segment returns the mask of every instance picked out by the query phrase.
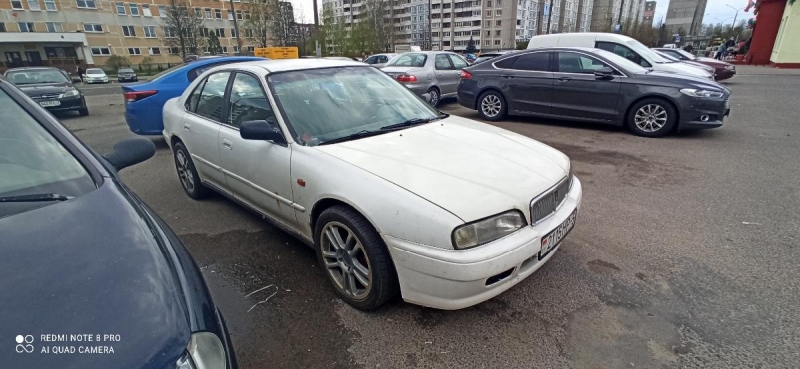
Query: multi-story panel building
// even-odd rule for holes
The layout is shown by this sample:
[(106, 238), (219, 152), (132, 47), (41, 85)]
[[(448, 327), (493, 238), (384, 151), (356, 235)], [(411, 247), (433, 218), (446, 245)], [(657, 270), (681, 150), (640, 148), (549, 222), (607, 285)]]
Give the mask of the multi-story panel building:
[(411, 11), (411, 45), (419, 46), (423, 49), (430, 49), (432, 40), (431, 37), (429, 25), (430, 7), (427, 0), (412, 0), (409, 8)]
[[(129, 1), (85, 0), (14, 0), (0, 3), (0, 54), (4, 68), (31, 65), (56, 65), (74, 70), (78, 64), (85, 66), (104, 65), (110, 55), (124, 55), (134, 64), (138, 64), (146, 57), (150, 57), (153, 63), (176, 63), (181, 61), (180, 54), (176, 48), (170, 48), (163, 26), (171, 0)], [(204, 20), (205, 27), (219, 37), (222, 53), (232, 54), (239, 51), (233, 21), (235, 17), (241, 25), (248, 14), (240, 0), (234, 0), (235, 13), (227, 1), (205, 0), (186, 0), (187, 4)], [(247, 38), (242, 35), (243, 45), (253, 45)]]
[(590, 31), (595, 32), (612, 32), (617, 24), (625, 25), (629, 23), (633, 24), (637, 22), (641, 22), (643, 18), (644, 0), (594, 0)]
[(694, 36), (698, 35), (701, 30), (702, 22), (705, 11), (707, 0), (670, 0), (664, 24), (667, 33), (671, 35), (676, 34), (690, 35)]

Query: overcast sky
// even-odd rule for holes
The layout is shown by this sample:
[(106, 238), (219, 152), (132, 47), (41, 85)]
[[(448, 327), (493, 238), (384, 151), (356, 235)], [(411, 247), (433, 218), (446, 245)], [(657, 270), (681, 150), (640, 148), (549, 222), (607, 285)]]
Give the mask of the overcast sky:
[[(723, 22), (730, 25), (736, 12), (732, 7), (740, 10), (737, 19), (737, 23), (743, 19), (748, 19), (752, 17), (752, 8), (749, 13), (744, 13), (743, 9), (747, 6), (747, 0), (708, 0), (706, 8), (706, 14), (702, 23), (718, 23)], [(306, 23), (313, 23), (313, 0), (289, 0), (292, 2), (297, 20)], [(656, 14), (654, 18), (657, 23), (662, 15), (666, 16), (669, 0), (657, 0), (657, 5), (656, 12), (661, 14)], [(321, 0), (316, 0), (320, 9), (321, 11)], [(304, 19), (300, 19), (302, 14)]]

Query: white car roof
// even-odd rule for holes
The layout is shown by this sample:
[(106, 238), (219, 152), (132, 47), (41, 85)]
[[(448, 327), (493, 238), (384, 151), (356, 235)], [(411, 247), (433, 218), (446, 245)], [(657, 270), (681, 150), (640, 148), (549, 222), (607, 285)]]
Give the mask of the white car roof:
[(302, 58), (300, 59), (281, 59), (258, 61), (251, 61), (226, 64), (213, 69), (213, 70), (232, 69), (238, 69), (238, 68), (251, 70), (259, 68), (265, 70), (270, 73), (309, 69), (315, 69), (335, 67), (358, 66), (371, 67), (361, 62), (335, 59)]

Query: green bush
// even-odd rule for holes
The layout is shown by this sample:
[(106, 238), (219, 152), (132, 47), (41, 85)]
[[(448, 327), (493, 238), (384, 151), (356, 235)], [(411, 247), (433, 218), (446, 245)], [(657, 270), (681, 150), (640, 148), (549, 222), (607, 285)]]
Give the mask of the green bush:
[(109, 58), (106, 64), (108, 67), (113, 68), (114, 74), (119, 69), (125, 67), (130, 67), (131, 64), (127, 57), (119, 55), (113, 55), (109, 57)]

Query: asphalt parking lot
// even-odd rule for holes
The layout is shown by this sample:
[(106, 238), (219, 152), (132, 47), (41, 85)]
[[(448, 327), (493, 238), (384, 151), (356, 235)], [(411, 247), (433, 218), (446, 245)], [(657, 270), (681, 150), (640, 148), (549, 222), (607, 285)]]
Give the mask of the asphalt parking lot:
[[(633, 136), (618, 128), (519, 117), (496, 125), (548, 143), (569, 155), (584, 186), (583, 206), (576, 227), (551, 261), (528, 279), (492, 300), (461, 311), (440, 311), (407, 304), (398, 299), (373, 313), (361, 313), (338, 300), (329, 286), (312, 250), (221, 196), (194, 202), (182, 192), (169, 150), (163, 140), (154, 137), (159, 151), (151, 160), (121, 172), (123, 180), (179, 234), (199, 264), (228, 323), (241, 368), (290, 368), (417, 367), (421, 368), (688, 367), (795, 367), (800, 360), (800, 269), (796, 268), (800, 249), (800, 128), (796, 115), (800, 75), (751, 75), (739, 75), (726, 84), (733, 90), (731, 116), (721, 129), (684, 133), (657, 140)], [(124, 122), (122, 97), (114, 85), (106, 94), (89, 94), (90, 117), (60, 116), (62, 122), (91, 147), (102, 153), (109, 151), (115, 141), (132, 136)], [(477, 114), (450, 102), (442, 110), (478, 120)]]

